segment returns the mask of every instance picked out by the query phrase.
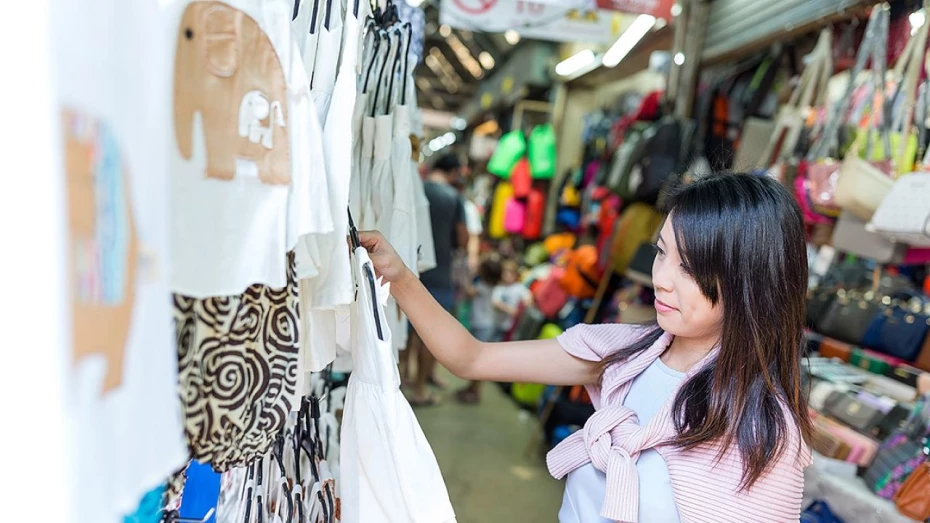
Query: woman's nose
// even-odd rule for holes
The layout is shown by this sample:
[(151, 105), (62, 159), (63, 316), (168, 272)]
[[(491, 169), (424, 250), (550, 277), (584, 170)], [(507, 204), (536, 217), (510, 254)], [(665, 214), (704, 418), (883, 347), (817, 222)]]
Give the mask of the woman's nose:
[(667, 264), (663, 263), (660, 259), (656, 258), (653, 265), (652, 276), (654, 290), (660, 290), (664, 292), (670, 292), (672, 288), (671, 280), (668, 273)]

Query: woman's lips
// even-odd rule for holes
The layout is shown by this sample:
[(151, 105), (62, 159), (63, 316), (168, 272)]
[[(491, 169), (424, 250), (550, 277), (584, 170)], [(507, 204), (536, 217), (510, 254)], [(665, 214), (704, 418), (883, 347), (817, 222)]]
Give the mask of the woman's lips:
[(654, 305), (658, 313), (663, 314), (667, 314), (678, 311), (678, 309), (674, 308), (658, 299), (655, 299)]

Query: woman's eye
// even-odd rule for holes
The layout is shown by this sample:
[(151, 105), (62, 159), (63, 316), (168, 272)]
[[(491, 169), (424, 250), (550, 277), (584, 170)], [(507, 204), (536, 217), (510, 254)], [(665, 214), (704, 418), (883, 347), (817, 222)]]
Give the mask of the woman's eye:
[(655, 250), (658, 256), (664, 256), (665, 254), (664, 250), (656, 244), (652, 244), (652, 246)]

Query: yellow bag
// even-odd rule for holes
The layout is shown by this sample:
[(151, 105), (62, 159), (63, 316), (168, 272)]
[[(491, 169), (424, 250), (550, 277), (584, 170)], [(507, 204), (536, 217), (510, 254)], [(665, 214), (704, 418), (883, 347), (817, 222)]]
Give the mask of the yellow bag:
[[(896, 174), (907, 173), (913, 172), (918, 150), (918, 137), (913, 133), (908, 133), (906, 137), (903, 153), (900, 153), (894, 160), (893, 164), (895, 167)], [(869, 161), (880, 161), (886, 159), (883, 142), (877, 130), (872, 130), (871, 133), (872, 146), (870, 151), (866, 151), (866, 147), (863, 147), (860, 153), (860, 157)], [(892, 151), (896, 152), (901, 151), (901, 143), (902, 137), (901, 133), (893, 132), (889, 134)]]
[(502, 239), (508, 236), (504, 226), (505, 213), (507, 202), (512, 199), (514, 191), (513, 186), (508, 182), (502, 182), (498, 183), (493, 196), (489, 219), (488, 231), (489, 235), (492, 239)]
[(651, 242), (657, 230), (661, 227), (664, 216), (651, 206), (643, 203), (635, 203), (628, 206), (620, 216), (617, 226), (617, 230), (612, 247), (614, 260), (613, 265), (614, 272), (621, 275), (625, 274), (629, 265), (641, 244)]

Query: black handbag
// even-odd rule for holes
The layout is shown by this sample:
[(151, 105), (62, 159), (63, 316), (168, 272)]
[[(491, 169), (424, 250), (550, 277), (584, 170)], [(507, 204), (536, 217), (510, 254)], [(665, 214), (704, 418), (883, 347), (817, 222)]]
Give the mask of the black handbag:
[(546, 319), (545, 315), (534, 306), (524, 308), (517, 321), (510, 341), (531, 340), (536, 339), (541, 331)]
[(816, 327), (817, 331), (831, 338), (855, 345), (860, 345), (870, 323), (882, 306), (874, 297), (874, 293), (861, 294), (839, 290), (835, 299), (831, 301)]
[(872, 405), (867, 404), (849, 393), (837, 391), (830, 394), (824, 404), (824, 411), (832, 417), (840, 421), (862, 433), (867, 433), (877, 426), (885, 415), (883, 411)]
[(824, 317), (829, 310), (834, 300), (837, 300), (837, 293), (832, 290), (819, 289), (808, 293), (806, 313), (806, 322), (808, 326), (816, 330)]

